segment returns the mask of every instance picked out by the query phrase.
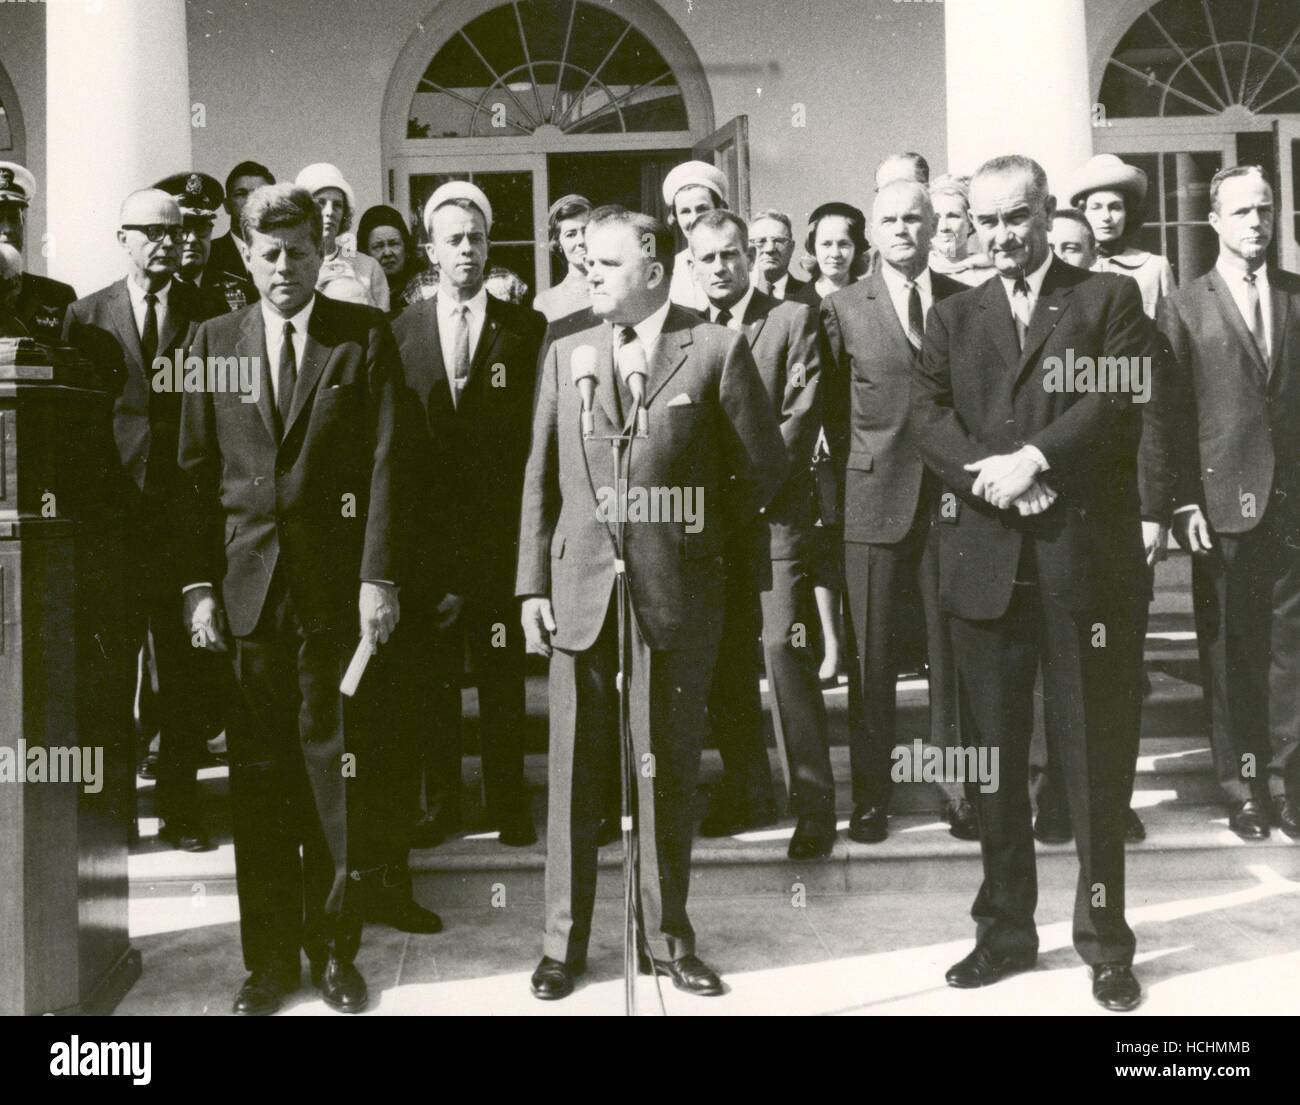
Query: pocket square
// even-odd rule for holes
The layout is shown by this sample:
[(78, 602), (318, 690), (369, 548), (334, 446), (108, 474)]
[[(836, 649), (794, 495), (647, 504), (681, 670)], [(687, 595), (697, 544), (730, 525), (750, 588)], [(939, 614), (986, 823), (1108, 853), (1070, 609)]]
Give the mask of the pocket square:
[(671, 407), (690, 405), (694, 402), (687, 393), (680, 393), (666, 404)]

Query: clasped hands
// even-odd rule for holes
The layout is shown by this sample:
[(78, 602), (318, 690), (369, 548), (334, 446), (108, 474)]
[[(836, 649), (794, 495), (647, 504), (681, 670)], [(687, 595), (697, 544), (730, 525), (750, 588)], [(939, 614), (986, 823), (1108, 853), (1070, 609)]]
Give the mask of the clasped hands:
[(1038, 480), (1042, 467), (1038, 458), (1029, 450), (1023, 448), (1014, 453), (989, 456), (964, 466), (974, 477), (971, 494), (983, 499), (998, 509), (1015, 508), (1021, 516), (1037, 515), (1047, 510), (1058, 498), (1059, 493)]

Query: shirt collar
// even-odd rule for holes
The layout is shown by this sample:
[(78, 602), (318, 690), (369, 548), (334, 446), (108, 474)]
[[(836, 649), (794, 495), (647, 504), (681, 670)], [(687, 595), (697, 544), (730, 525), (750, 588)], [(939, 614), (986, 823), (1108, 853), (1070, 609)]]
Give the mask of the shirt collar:
[(789, 276), (788, 271), (780, 278), (771, 284), (771, 293), (775, 298), (784, 299), (785, 295), (785, 291), (788, 284)]
[(663, 329), (672, 300), (666, 300), (663, 304), (656, 310), (636, 324), (633, 328), (647, 353), (655, 346)]
[[(886, 262), (882, 261), (880, 271), (885, 282), (892, 295), (897, 296), (902, 295), (909, 281), (900, 272)], [(930, 295), (930, 272), (928, 267), (917, 276), (914, 282), (919, 288), (923, 295)]]
[[(732, 318), (737, 320), (743, 324), (746, 312), (755, 292), (755, 286), (751, 283), (742, 297), (728, 309)], [(715, 319), (719, 309), (710, 303), (709, 310), (709, 316), (711, 320)]]
[(1124, 269), (1135, 270), (1146, 264), (1151, 255), (1149, 252), (1130, 247), (1121, 252), (1108, 258), (1098, 256), (1099, 263), (1110, 263)]
[(308, 329), (309, 321), (315, 302), (314, 294), (302, 309), (289, 319), (285, 319), (270, 308), (265, 298), (260, 300), (263, 318), (267, 333), (273, 333), (279, 337), (286, 322), (291, 322), (294, 327), (295, 333), (305, 335)]
[[(1231, 286), (1241, 284), (1247, 273), (1246, 267), (1234, 256), (1221, 249), (1218, 256), (1215, 266), (1221, 277)], [(1267, 263), (1259, 266), (1255, 271), (1256, 287), (1268, 287)]]
[(488, 294), (484, 285), (476, 295), (467, 301), (461, 302), (440, 295), (436, 296), (440, 321), (449, 321), (459, 306), (464, 306), (468, 307), (470, 314), (476, 319), (483, 316), (486, 311)]
[[(132, 277), (128, 275), (126, 283), (133, 307), (141, 307), (144, 302), (144, 298), (147, 293), (147, 289), (137, 283)], [(166, 310), (168, 303), (168, 297), (174, 282), (171, 278), (167, 283), (153, 293), (157, 298), (159, 306)]]
[[(1053, 255), (1049, 249), (1046, 257), (1037, 269), (1026, 276), (1026, 282), (1029, 288), (1029, 295), (1031, 299), (1036, 299), (1040, 293), (1046, 273), (1052, 262)], [(1007, 277), (999, 270), (998, 274), (1003, 283), (1008, 300), (1010, 301), (1016, 281), (1015, 277)]]

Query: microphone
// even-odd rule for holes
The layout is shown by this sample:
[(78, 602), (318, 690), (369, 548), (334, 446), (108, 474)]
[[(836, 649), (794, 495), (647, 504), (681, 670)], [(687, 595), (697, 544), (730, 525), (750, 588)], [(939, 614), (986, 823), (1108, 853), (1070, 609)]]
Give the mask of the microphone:
[(574, 350), (571, 359), (571, 379), (579, 391), (582, 408), (581, 426), (584, 438), (590, 438), (594, 431), (594, 422), (592, 410), (594, 391), (597, 381), (596, 373), (597, 351), (593, 346), (583, 345)]
[(630, 363), (619, 364), (619, 371), (633, 399), (633, 408), (636, 413), (636, 436), (643, 438), (648, 435), (648, 413), (644, 408), (646, 375), (643, 359), (638, 358)]

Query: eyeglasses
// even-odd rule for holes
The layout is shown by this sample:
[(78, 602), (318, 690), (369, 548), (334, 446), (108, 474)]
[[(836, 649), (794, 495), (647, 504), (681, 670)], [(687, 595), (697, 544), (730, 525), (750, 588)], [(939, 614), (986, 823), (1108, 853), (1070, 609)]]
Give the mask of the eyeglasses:
[(774, 237), (751, 238), (749, 244), (756, 249), (761, 249), (768, 248), (769, 246), (777, 248), (783, 247), (792, 243), (792, 238), (778, 236)]
[(123, 224), (122, 229), (139, 231), (152, 243), (160, 243), (164, 237), (177, 244), (182, 238), (185, 228), (178, 224)]

